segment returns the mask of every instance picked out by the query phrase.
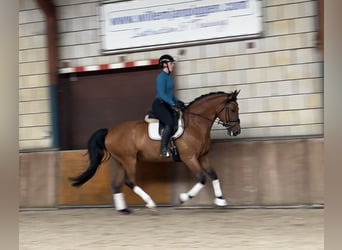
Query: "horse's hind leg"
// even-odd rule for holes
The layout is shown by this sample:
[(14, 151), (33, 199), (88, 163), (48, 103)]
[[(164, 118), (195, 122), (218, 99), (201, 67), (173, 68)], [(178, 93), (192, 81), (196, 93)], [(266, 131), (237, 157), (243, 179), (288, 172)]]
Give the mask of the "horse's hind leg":
[(215, 198), (214, 203), (218, 206), (227, 206), (227, 203), (223, 196), (221, 188), (220, 182), (217, 175), (215, 170), (210, 166), (210, 162), (207, 156), (203, 156), (200, 160), (202, 168), (208, 175), (212, 180), (212, 185), (214, 190), (215, 196)]
[[(114, 205), (116, 210), (124, 214), (127, 214), (131, 212), (127, 207), (125, 200), (124, 195), (122, 192), (122, 188), (124, 183), (125, 177), (125, 171), (123, 167), (119, 163), (115, 162), (115, 164), (116, 165), (111, 165), (111, 177), (112, 181), (111, 183), (113, 198)], [(114, 162), (111, 162), (111, 164), (114, 164)]]
[(136, 159), (132, 159), (128, 161), (126, 161), (125, 165), (126, 169), (125, 182), (128, 187), (132, 189), (134, 193), (138, 195), (141, 199), (145, 201), (147, 207), (154, 211), (156, 206), (155, 202), (152, 199), (141, 187), (137, 186), (135, 182), (136, 164), (137, 163)]

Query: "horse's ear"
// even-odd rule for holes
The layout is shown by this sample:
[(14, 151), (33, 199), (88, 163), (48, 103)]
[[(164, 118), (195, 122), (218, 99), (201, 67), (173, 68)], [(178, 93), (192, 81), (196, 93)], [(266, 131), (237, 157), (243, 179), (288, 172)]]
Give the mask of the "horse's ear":
[(236, 91), (232, 92), (231, 99), (236, 99), (237, 97), (240, 92), (240, 90), (234, 90)]

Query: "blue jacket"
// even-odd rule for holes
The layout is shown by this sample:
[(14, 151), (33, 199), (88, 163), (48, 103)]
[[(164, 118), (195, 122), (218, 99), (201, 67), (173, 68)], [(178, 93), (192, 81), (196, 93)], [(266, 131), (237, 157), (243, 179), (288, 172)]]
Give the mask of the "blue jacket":
[(178, 100), (174, 95), (173, 93), (174, 89), (174, 82), (171, 76), (164, 71), (160, 71), (162, 72), (157, 76), (156, 83), (156, 90), (157, 92), (156, 97), (161, 100), (171, 105), (171, 106), (175, 104)]

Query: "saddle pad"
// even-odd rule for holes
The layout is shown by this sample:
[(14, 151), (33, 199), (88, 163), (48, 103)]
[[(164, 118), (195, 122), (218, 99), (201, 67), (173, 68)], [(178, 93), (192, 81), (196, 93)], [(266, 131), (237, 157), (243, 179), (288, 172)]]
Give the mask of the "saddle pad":
[[(159, 121), (157, 120), (158, 122), (149, 122), (148, 125), (148, 135), (150, 139), (155, 140), (161, 140), (161, 136), (159, 135)], [(181, 117), (178, 121), (178, 129), (172, 136), (172, 138), (176, 139), (182, 135), (184, 131), (184, 125), (183, 120)]]

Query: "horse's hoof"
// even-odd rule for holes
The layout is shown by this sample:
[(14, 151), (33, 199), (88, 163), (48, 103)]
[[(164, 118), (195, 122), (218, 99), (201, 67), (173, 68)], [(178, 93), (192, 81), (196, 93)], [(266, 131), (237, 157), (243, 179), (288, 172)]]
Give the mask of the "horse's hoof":
[(151, 207), (153, 208), (149, 208), (149, 210), (152, 216), (153, 215), (159, 215), (159, 213), (156, 207)]
[(190, 199), (189, 195), (186, 193), (180, 193), (179, 198), (181, 204), (182, 204)]
[(145, 205), (151, 212), (152, 213), (157, 213), (156, 205), (152, 200), (150, 201)]
[(124, 215), (131, 214), (132, 212), (130, 209), (126, 208), (124, 209), (119, 210), (117, 211)]
[(147, 202), (145, 206), (146, 206), (146, 207), (151, 209), (156, 208), (156, 204), (151, 200)]
[(225, 199), (221, 198), (215, 198), (214, 202), (215, 204), (216, 205), (220, 207), (224, 207), (228, 205)]

